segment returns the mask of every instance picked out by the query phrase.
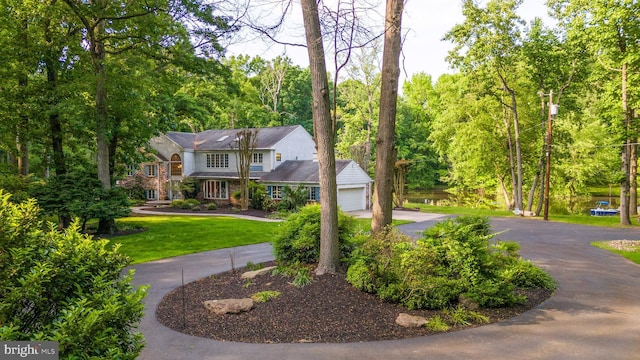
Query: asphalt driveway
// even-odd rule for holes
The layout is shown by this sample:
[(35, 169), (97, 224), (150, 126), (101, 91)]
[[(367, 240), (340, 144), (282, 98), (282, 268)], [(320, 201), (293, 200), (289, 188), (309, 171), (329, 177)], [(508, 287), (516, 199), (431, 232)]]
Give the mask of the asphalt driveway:
[[(515, 240), (521, 244), (521, 254), (545, 269), (558, 281), (559, 287), (552, 297), (537, 308), (510, 320), (463, 331), (404, 340), (345, 344), (249, 344), (218, 341), (195, 337), (176, 332), (159, 324), (154, 317), (155, 308), (164, 295), (181, 284), (183, 275), (186, 283), (212, 274), (229, 270), (232, 262), (239, 267), (250, 261), (256, 263), (273, 259), (270, 244), (261, 244), (184, 256), (136, 265), (135, 284), (152, 284), (146, 300), (147, 312), (140, 325), (148, 343), (139, 359), (261, 359), (505, 359), (640, 359), (640, 266), (609, 252), (590, 246), (590, 241), (625, 239), (640, 239), (640, 231), (636, 229), (612, 229), (544, 222), (536, 219), (497, 218), (492, 220), (493, 230), (503, 233), (497, 237), (506, 240)], [(404, 226), (403, 231), (414, 233), (429, 226), (442, 216), (432, 216)]]

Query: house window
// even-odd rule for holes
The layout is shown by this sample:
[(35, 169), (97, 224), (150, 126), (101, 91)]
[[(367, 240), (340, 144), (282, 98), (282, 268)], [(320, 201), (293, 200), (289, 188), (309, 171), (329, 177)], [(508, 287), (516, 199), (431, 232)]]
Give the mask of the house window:
[(145, 195), (147, 200), (157, 200), (157, 191), (154, 189), (150, 189), (152, 190), (145, 190)]
[(256, 163), (261, 164), (263, 163), (263, 154), (261, 153), (253, 153), (253, 156), (252, 163)]
[(271, 198), (274, 199), (282, 199), (283, 186), (271, 186)]
[(227, 154), (207, 154), (206, 157), (206, 167), (209, 168), (228, 168), (229, 166), (229, 155)]
[(170, 170), (170, 175), (173, 176), (181, 176), (182, 174), (182, 163), (180, 155), (176, 154), (171, 155)]
[(134, 165), (127, 165), (126, 170), (126, 175), (129, 176), (134, 176), (136, 171), (136, 166)]
[(152, 177), (156, 177), (157, 175), (157, 165), (153, 164), (151, 165), (145, 165), (144, 168), (144, 172), (145, 176)]
[(311, 201), (317, 201), (319, 198), (319, 188), (317, 187), (308, 187), (308, 200)]
[(203, 191), (205, 199), (228, 199), (227, 185), (227, 181), (212, 180), (208, 180), (203, 183)]

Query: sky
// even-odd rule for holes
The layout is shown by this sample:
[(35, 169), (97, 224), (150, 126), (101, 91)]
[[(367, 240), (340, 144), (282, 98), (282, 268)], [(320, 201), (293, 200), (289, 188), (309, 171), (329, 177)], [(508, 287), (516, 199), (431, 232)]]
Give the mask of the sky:
[[(415, 74), (421, 72), (431, 75), (434, 82), (442, 73), (454, 73), (446, 61), (446, 56), (453, 46), (450, 42), (441, 40), (448, 31), (455, 25), (463, 22), (460, 0), (407, 0), (402, 21), (403, 32), (405, 36), (401, 58), (401, 82)], [(255, 38), (248, 41), (231, 44), (227, 49), (227, 56), (245, 54), (270, 59), (283, 54), (291, 58), (294, 64), (304, 67), (308, 67), (308, 56), (305, 48), (281, 45), (270, 42), (263, 42)], [(527, 22), (536, 17), (541, 17), (547, 25), (549, 21), (545, 0), (524, 0), (518, 11), (519, 15)], [(290, 24), (282, 33), (283, 38), (291, 39), (291, 42), (304, 42), (304, 33), (300, 25)], [(301, 9), (291, 9), (295, 12), (301, 13)], [(381, 9), (381, 14), (384, 14), (384, 4)], [(299, 1), (295, 1), (295, 6), (299, 6)], [(278, 11), (270, 8), (274, 14)]]

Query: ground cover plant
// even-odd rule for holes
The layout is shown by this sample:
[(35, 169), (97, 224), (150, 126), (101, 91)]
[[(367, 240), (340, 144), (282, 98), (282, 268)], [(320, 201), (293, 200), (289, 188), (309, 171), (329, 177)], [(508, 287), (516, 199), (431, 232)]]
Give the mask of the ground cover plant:
[(40, 220), (40, 211), (33, 199), (16, 205), (9, 201), (9, 195), (0, 190), (0, 340), (56, 341), (59, 345), (59, 355), (61, 359), (135, 359), (143, 347), (144, 341), (142, 334), (136, 331), (136, 327), (143, 315), (146, 287), (134, 289), (132, 282), (133, 272), (123, 275), (122, 271), (129, 263), (129, 259), (115, 249), (107, 249), (105, 240), (97, 240), (81, 233), (77, 221), (61, 233), (53, 223), (45, 224)]

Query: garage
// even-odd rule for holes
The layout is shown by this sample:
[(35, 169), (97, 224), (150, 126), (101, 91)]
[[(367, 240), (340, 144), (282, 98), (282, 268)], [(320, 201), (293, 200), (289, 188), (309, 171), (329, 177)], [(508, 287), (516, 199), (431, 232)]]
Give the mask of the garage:
[(359, 187), (357, 188), (348, 188), (338, 189), (338, 204), (342, 211), (349, 211), (362, 210), (366, 208), (365, 203), (365, 187)]

